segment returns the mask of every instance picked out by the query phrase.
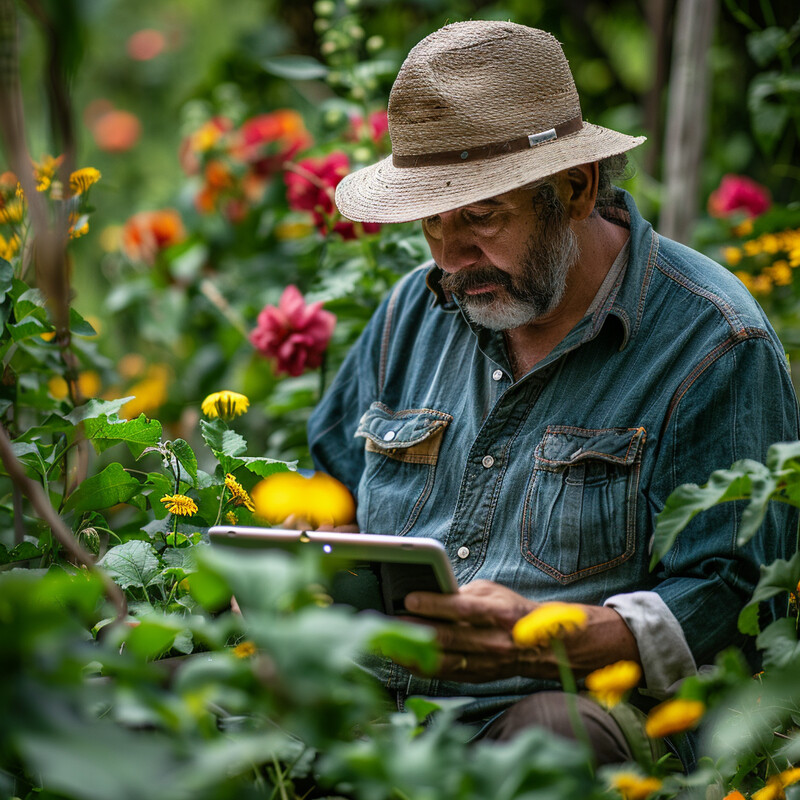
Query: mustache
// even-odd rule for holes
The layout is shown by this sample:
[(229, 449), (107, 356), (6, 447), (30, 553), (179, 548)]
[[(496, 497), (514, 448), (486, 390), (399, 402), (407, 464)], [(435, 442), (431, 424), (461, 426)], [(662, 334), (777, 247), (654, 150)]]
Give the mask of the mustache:
[(512, 279), (510, 275), (493, 266), (488, 266), (467, 270), (463, 270), (456, 273), (444, 273), (439, 283), (443, 289), (457, 296), (462, 295), (466, 292), (490, 284), (496, 284), (508, 290), (513, 289)]

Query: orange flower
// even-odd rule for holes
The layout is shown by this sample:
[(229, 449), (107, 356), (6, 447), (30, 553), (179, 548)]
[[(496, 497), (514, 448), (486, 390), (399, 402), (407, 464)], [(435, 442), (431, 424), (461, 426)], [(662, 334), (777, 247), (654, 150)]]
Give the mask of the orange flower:
[(141, 124), (137, 116), (130, 112), (114, 108), (98, 117), (91, 128), (91, 132), (96, 144), (102, 150), (113, 153), (126, 152), (135, 146), (141, 136)]
[(127, 221), (122, 231), (122, 249), (131, 260), (153, 264), (161, 251), (184, 240), (187, 235), (180, 215), (175, 209), (163, 209), (159, 210), (139, 212)]

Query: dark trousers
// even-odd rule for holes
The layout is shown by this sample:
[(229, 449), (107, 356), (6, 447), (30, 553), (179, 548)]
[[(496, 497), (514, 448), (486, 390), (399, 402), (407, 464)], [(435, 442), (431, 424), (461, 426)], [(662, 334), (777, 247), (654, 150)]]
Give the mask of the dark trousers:
[[(566, 693), (557, 691), (545, 691), (527, 696), (503, 712), (480, 733), (478, 738), (500, 741), (507, 741), (524, 729), (534, 726), (545, 728), (564, 738), (577, 740), (569, 714)], [(634, 760), (634, 755), (619, 725), (611, 715), (596, 703), (585, 697), (578, 695), (575, 699), (582, 722), (595, 755), (596, 765), (615, 764)]]

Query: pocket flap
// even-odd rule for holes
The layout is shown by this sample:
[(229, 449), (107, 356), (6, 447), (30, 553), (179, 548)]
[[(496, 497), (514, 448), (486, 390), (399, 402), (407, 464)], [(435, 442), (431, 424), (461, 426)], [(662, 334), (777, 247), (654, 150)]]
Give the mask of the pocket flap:
[(624, 465), (633, 464), (636, 460), (646, 437), (645, 428), (584, 429), (564, 426), (549, 426), (535, 456), (542, 467), (564, 467), (586, 460), (599, 460)]
[(360, 421), (355, 436), (364, 437), (382, 450), (411, 448), (425, 441), (435, 434), (444, 430), (452, 419), (451, 415), (431, 409), (407, 409), (394, 412), (383, 404), (376, 402), (365, 412)]

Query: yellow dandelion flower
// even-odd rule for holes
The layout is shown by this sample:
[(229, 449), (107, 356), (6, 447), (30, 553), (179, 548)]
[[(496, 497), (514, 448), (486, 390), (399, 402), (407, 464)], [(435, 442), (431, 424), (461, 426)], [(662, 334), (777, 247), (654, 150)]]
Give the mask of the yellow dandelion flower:
[(161, 407), (168, 400), (168, 392), (171, 375), (169, 367), (164, 364), (155, 364), (148, 367), (145, 377), (130, 387), (125, 394), (134, 394), (134, 398), (124, 405), (124, 418), (129, 419), (134, 419), (142, 413), (149, 414)]
[(762, 247), (761, 242), (757, 239), (750, 239), (752, 240), (745, 241), (742, 246), (743, 251), (745, 256), (754, 256), (760, 254), (762, 251)]
[(18, 224), (23, 220), (25, 208), (21, 199), (15, 199), (0, 207), (0, 223), (9, 224)]
[(0, 234), (0, 257), (6, 260), (10, 260), (19, 252), (20, 246), (20, 239), (16, 234), (12, 236), (7, 240)]
[(778, 236), (770, 232), (759, 237), (759, 240), (762, 252), (773, 255), (780, 251), (781, 247), (781, 242)]
[(225, 484), (231, 494), (231, 499), (235, 506), (245, 506), (249, 511), (254, 512), (255, 508), (253, 501), (250, 496), (233, 475), (229, 473), (225, 477)]
[(238, 519), (236, 515), (233, 511), (227, 511), (225, 514), (225, 519), (227, 523), (231, 525), (235, 525), (238, 523)]
[(690, 729), (696, 726), (705, 712), (705, 705), (700, 700), (674, 699), (660, 704), (651, 710), (648, 716), (645, 727), (647, 735), (651, 738), (661, 738)]
[(765, 786), (761, 789), (752, 794), (752, 800), (782, 800), (785, 796), (780, 776), (771, 776), (768, 780)]
[(733, 790), (724, 796), (723, 800), (747, 800), (738, 790)]
[(764, 295), (769, 293), (773, 287), (773, 282), (771, 277), (767, 274), (763, 274), (763, 273), (753, 277), (750, 289), (753, 294), (760, 294)]
[(237, 416), (245, 413), (248, 409), (250, 400), (244, 395), (230, 391), (220, 391), (208, 395), (202, 402), (201, 407), (203, 414), (212, 418), (219, 417), (227, 421), (231, 420)]
[(74, 239), (78, 238), (89, 232), (88, 216), (84, 214), (84, 215), (71, 214), (69, 218), (70, 226), (68, 230), (69, 238)]
[(777, 261), (772, 266), (765, 269), (765, 273), (767, 273), (775, 285), (791, 285), (793, 278), (791, 269), (786, 261)]
[(73, 195), (79, 195), (85, 193), (93, 185), (101, 179), (101, 175), (100, 171), (93, 167), (86, 167), (77, 170), (71, 173), (69, 180), (70, 189)]
[(198, 508), (194, 500), (184, 495), (179, 494), (163, 496), (160, 501), (163, 503), (169, 512), (177, 516), (190, 516), (198, 512)]
[(634, 661), (623, 660), (608, 665), (589, 674), (586, 678), (586, 687), (599, 702), (609, 708), (618, 704), (629, 690), (636, 686), (641, 678), (642, 672), (641, 667)]
[(57, 400), (65, 399), (68, 395), (69, 391), (67, 382), (60, 376), (53, 376), (48, 382), (48, 390), (51, 396)]
[(587, 614), (579, 605), (560, 602), (550, 602), (543, 604), (516, 622), (512, 630), (513, 639), (520, 647), (532, 647), (542, 644), (546, 644), (552, 639), (583, 628), (587, 623)]
[(723, 249), (723, 255), (728, 265), (735, 268), (742, 260), (742, 251), (736, 247), (727, 247)]
[(250, 657), (256, 654), (257, 650), (256, 645), (251, 640), (245, 640), (236, 646), (233, 650), (233, 654), (237, 657), (242, 659)]
[(633, 772), (618, 772), (611, 777), (611, 786), (619, 792), (625, 800), (643, 800), (653, 793), (659, 790), (662, 785), (662, 781), (654, 777), (644, 777)]
[(43, 192), (50, 188), (53, 179), (58, 168), (63, 161), (64, 157), (63, 155), (56, 157), (49, 155), (45, 155), (40, 162), (32, 162), (34, 170), (34, 176), (37, 182), (36, 191)]
[(732, 229), (733, 234), (738, 237), (741, 238), (752, 233), (754, 227), (752, 219), (749, 218), (744, 220)]
[(312, 225), (306, 222), (296, 221), (285, 221), (276, 225), (274, 231), (276, 238), (283, 241), (288, 240), (293, 240), (303, 238), (311, 234), (314, 230)]
[(786, 770), (780, 773), (779, 777), (782, 785), (784, 788), (800, 781), (800, 767), (794, 767)]
[(741, 281), (748, 290), (752, 292), (752, 285), (753, 281), (752, 276), (748, 272), (741, 270), (734, 272), (735, 276)]

